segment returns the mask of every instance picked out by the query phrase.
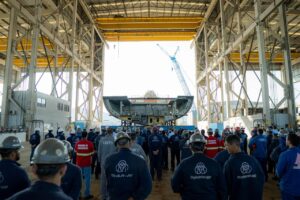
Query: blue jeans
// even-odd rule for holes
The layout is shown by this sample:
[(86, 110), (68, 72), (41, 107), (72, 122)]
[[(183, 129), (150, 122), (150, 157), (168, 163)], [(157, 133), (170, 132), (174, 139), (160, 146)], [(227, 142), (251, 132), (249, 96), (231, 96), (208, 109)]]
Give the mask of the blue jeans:
[(300, 196), (294, 196), (287, 193), (283, 191), (281, 191), (281, 196), (282, 200), (300, 200)]
[(81, 169), (83, 177), (84, 177), (85, 187), (84, 197), (86, 197), (90, 195), (90, 191), (91, 179), (91, 167), (82, 167)]

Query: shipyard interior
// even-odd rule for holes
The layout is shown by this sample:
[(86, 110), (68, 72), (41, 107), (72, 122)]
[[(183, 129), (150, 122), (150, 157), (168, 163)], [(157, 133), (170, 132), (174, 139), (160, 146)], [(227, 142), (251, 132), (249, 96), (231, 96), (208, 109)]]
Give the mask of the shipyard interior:
[[(47, 144), (53, 142), (54, 149), (62, 143), (46, 139), (53, 136), (59, 140), (68, 140), (72, 148), (71, 157), (74, 165), (78, 165), (85, 178), (79, 177), (83, 184), (72, 199), (109, 199), (117, 199), (111, 191), (111, 184), (108, 174), (100, 155), (109, 151), (99, 149), (102, 136), (113, 133), (115, 145), (120, 148), (122, 140), (139, 143), (146, 154), (146, 172), (152, 176), (151, 187), (144, 184), (151, 191), (140, 198), (135, 192), (123, 199), (193, 199), (185, 191), (184, 183), (180, 184), (180, 189), (176, 189), (177, 174), (182, 166), (175, 168), (174, 160), (184, 157), (179, 146), (179, 140), (185, 142), (187, 149), (195, 154), (198, 147), (193, 148), (194, 143), (205, 143), (201, 152), (211, 158), (215, 158), (216, 154), (225, 151), (234, 154), (231, 148), (235, 143), (235, 135), (241, 138), (240, 151), (250, 154), (249, 159), (255, 158), (265, 176), (260, 199), (282, 199), (289, 195), (295, 199), (300, 198), (300, 193), (292, 186), (285, 188), (284, 184), (290, 181), (280, 170), (283, 152), (295, 151), (294, 170), (290, 177), (300, 178), (300, 155), (299, 144), (300, 111), (300, 0), (101, 0), (2, 0), (0, 4), (0, 98), (1, 108), (0, 151), (2, 159), (0, 163), (0, 199), (7, 199), (5, 188), (12, 188), (5, 185), (5, 180), (14, 179), (6, 174), (4, 161), (9, 158), (7, 152), (6, 139), (12, 136), (17, 137), (24, 147), (20, 152), (20, 162), (25, 170), (32, 184), (37, 180), (42, 180), (33, 169), (40, 164), (45, 164), (39, 158), (39, 148), (47, 148)], [(108, 91), (104, 90), (106, 78), (111, 78), (121, 89), (123, 84), (113, 77), (105, 77), (110, 66), (105, 55), (108, 51), (118, 52), (118, 44), (150, 42), (169, 62), (169, 68), (178, 82), (181, 93), (170, 96), (159, 96), (159, 92), (150, 90), (133, 97), (124, 93), (113, 96)], [(177, 60), (177, 56), (186, 54), (179, 47), (170, 53), (162, 44), (166, 41), (174, 44), (184, 42), (189, 43), (189, 48), (195, 52), (195, 61), (193, 82), (195, 89), (187, 83), (182, 62)], [(167, 147), (158, 160), (153, 158), (161, 153), (151, 150), (151, 135), (157, 133)], [(81, 138), (86, 133), (93, 146), (92, 152), (78, 152), (78, 142), (87, 141)], [(257, 137), (263, 137), (265, 158), (257, 157), (260, 146), (256, 143)], [(210, 170), (201, 162), (195, 166), (195, 174), (207, 174)], [(248, 163), (239, 169), (244, 174), (256, 171)], [(90, 159), (89, 167), (78, 164), (80, 156)], [(152, 171), (154, 160), (162, 172), (162, 176), (157, 172), (155, 179)], [(115, 168), (123, 173), (128, 170), (128, 166), (122, 163)], [(133, 71), (127, 71), (129, 79), (148, 74), (137, 74)], [(209, 146), (210, 137), (214, 137), (217, 146)], [(232, 199), (240, 199), (233, 196), (227, 186), (227, 195)], [(92, 170), (92, 176), (87, 176), (86, 167)], [(108, 178), (108, 183), (103, 185), (103, 176)], [(19, 144), (15, 144), (13, 150), (22, 148)], [(240, 194), (246, 194), (254, 188), (249, 187), (246, 192)], [(221, 168), (226, 177), (226, 167)], [(59, 172), (65, 173), (62, 168), (57, 168)], [(216, 151), (213, 157), (209, 150)], [(178, 141), (178, 158), (176, 147)], [(60, 198), (65, 194), (61, 191)]]

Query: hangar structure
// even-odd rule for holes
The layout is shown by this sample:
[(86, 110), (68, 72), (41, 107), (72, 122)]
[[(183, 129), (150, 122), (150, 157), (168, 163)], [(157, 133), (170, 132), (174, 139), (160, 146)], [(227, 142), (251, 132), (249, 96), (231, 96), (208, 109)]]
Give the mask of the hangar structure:
[[(68, 101), (68, 105), (58, 102), (56, 108), (50, 108), (49, 113), (55, 109), (64, 111), (63, 117), (71, 121), (71, 116), (75, 116), (75, 120), (86, 120), (89, 124), (102, 122), (103, 102), (104, 49), (109, 41), (176, 41), (183, 40), (190, 41), (196, 52), (196, 72), (198, 121), (221, 122), (231, 118), (253, 115), (260, 113), (264, 122), (270, 125), (274, 120), (274, 113), (286, 113), (291, 126), (296, 127), (296, 109), (294, 83), (298, 82), (300, 62), (300, 0), (294, 0), (104, 0), (5, 0), (0, 2), (0, 71), (3, 88), (1, 116), (1, 127), (8, 128), (10, 124), (24, 126), (29, 128), (37, 116), (38, 108), (48, 105), (38, 94), (41, 85), (50, 87), (47, 95)], [(248, 90), (251, 85), (246, 75), (250, 72), (255, 73), (256, 81), (261, 83), (261, 88), (257, 88), (257, 101), (251, 100)], [(270, 83), (278, 85), (283, 94), (281, 98), (274, 101), (270, 94)], [(13, 124), (13, 115), (19, 116), (21, 124)], [(19, 98), (16, 91), (25, 91)], [(75, 114), (68, 106), (75, 105)], [(76, 88), (74, 95), (72, 88)]]

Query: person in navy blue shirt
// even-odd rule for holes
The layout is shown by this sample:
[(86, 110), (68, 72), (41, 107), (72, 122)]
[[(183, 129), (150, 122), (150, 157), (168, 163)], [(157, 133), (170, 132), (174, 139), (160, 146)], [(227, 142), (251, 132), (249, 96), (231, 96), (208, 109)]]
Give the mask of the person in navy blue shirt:
[(251, 155), (257, 159), (259, 163), (260, 163), (265, 175), (265, 179), (266, 181), (268, 180), (267, 165), (267, 140), (266, 136), (263, 135), (264, 131), (260, 128), (258, 131), (259, 135), (255, 137), (250, 139), (249, 146), (249, 148), (252, 148), (253, 150)]
[(130, 150), (130, 137), (125, 132), (120, 132), (116, 135), (115, 144), (120, 151), (111, 155), (106, 158), (104, 168), (107, 180), (107, 188), (108, 192), (109, 200), (126, 200), (131, 199), (142, 200), (147, 198), (150, 193), (152, 189), (152, 183), (150, 174), (145, 160), (134, 154)]
[(169, 140), (170, 150), (171, 148), (171, 170), (174, 171), (175, 165), (175, 157), (176, 159), (176, 167), (180, 162), (180, 140), (182, 139), (180, 134), (179, 132), (183, 131), (181, 130), (179, 131), (175, 131), (174, 135), (171, 136)]
[(289, 149), (284, 152), (279, 156), (279, 160), (276, 169), (277, 176), (280, 178), (280, 187), (282, 200), (299, 200), (300, 198), (300, 192), (299, 188), (300, 178), (300, 150), (298, 146), (299, 146), (299, 137), (295, 134), (288, 134), (286, 142)]
[(229, 159), (230, 155), (228, 151), (228, 149), (227, 151), (226, 149), (222, 151), (217, 153), (215, 157), (214, 156), (214, 160), (216, 160), (220, 165), (223, 170), (223, 168), (227, 160)]
[(179, 147), (180, 145), (181, 156), (180, 154), (181, 161), (191, 156), (192, 154), (192, 152), (189, 145), (189, 132), (186, 130), (184, 130), (182, 134), (182, 139), (180, 140), (180, 144)]
[(229, 159), (226, 162), (224, 166), (224, 171), (228, 193), (229, 200), (262, 200), (263, 195), (264, 177), (264, 173), (260, 165), (256, 159), (251, 156), (247, 155), (246, 153), (241, 151), (240, 144), (240, 137), (236, 135), (231, 135), (226, 138), (225, 142), (225, 146), (228, 151), (231, 155)]
[(40, 129), (38, 128), (36, 128), (34, 132), (30, 137), (30, 140), (29, 141), (31, 145), (31, 148), (30, 161), (32, 161), (33, 154), (36, 147), (39, 145), (40, 141)]
[[(82, 178), (81, 169), (77, 166), (75, 165), (70, 162), (68, 162), (67, 165), (67, 170), (65, 174), (62, 179), (61, 184), (61, 188), (63, 189), (64, 193), (71, 197), (74, 200), (79, 200), (80, 192), (82, 185), (82, 181), (81, 176)], [(73, 150), (73, 148), (71, 144), (67, 141), (65, 140), (63, 141), (62, 141), (69, 154), (70, 159), (71, 158)]]
[(160, 134), (159, 135), (161, 136), (162, 140), (162, 165), (163, 169), (168, 170), (168, 138), (166, 134), (166, 131), (161, 128), (159, 130)]
[(205, 156), (203, 153), (205, 146), (206, 141), (203, 135), (195, 133), (190, 138), (190, 145), (193, 155), (189, 157), (182, 161), (176, 169), (171, 180), (171, 184), (172, 190), (176, 193), (180, 193), (182, 200), (197, 200), (201, 199), (210, 200), (226, 200), (226, 188), (224, 176), (220, 166), (216, 161)]
[(35, 150), (32, 160), (33, 165), (32, 170), (34, 174), (38, 177), (38, 180), (30, 187), (19, 192), (15, 194), (6, 200), (72, 200), (72, 198), (66, 195), (63, 191), (60, 186), (62, 177), (63, 177), (67, 169), (66, 163), (70, 161), (68, 153), (62, 142), (54, 138), (50, 138), (40, 143)]
[(161, 137), (158, 133), (158, 129), (157, 127), (153, 127), (152, 131), (153, 131), (148, 140), (149, 148), (150, 166), (150, 171), (153, 181), (154, 179), (155, 172), (156, 170), (157, 178), (160, 181), (162, 178), (162, 163), (161, 165), (162, 159), (162, 150), (163, 142)]
[(57, 133), (58, 134), (54, 137), (62, 141), (66, 139), (64, 133), (63, 129), (62, 128), (58, 128)]
[(47, 134), (45, 135), (45, 139), (52, 138), (54, 138), (53, 129), (51, 129), (53, 128), (49, 129)]
[(19, 163), (17, 162), (20, 158), (20, 157), (19, 149), (22, 147), (20, 142), (18, 138), (14, 136), (9, 136), (4, 139), (0, 145), (0, 152), (2, 160), (0, 162), (0, 199), (5, 199), (22, 190), (30, 186), (30, 181), (27, 174), (24, 169), (21, 168)]

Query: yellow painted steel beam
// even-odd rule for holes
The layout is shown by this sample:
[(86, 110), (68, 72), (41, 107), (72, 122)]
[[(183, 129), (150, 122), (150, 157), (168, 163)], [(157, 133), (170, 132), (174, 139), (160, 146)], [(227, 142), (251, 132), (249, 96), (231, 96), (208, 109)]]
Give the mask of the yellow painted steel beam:
[[(63, 57), (59, 57), (57, 61), (57, 66), (54, 66), (54, 59), (49, 58), (51, 68), (52, 67), (61, 67), (61, 65), (67, 62), (68, 58)], [(41, 57), (37, 59), (37, 68), (44, 68), (48, 66), (47, 58), (43, 57), (41, 59)], [(24, 68), (25, 67), (23, 59), (18, 58), (14, 58), (13, 61), (13, 65), (14, 65), (20, 68)], [(28, 63), (30, 63), (30, 57), (28, 60)], [(70, 61), (69, 64), (70, 66)]]
[[(249, 62), (252, 63), (259, 63), (259, 56), (258, 52), (252, 52), (244, 55), (244, 61), (246, 62), (250, 54)], [(278, 54), (276, 54), (272, 60), (272, 63), (277, 63), (279, 64), (284, 62), (284, 58), (282, 53)], [(240, 63), (240, 53), (232, 53), (227, 57), (231, 60), (235, 62)], [(300, 57), (300, 53), (291, 53), (291, 58), (292, 60), (296, 59)], [(271, 54), (272, 53), (266, 52), (265, 55), (266, 59), (269, 60), (270, 60)]]
[(201, 23), (201, 22), (203, 19), (203, 17), (142, 17), (126, 17), (124, 18), (96, 18), (96, 22), (97, 22), (100, 24), (132, 24), (137, 23), (135, 24), (142, 23), (163, 23), (161, 24), (170, 23)]
[(184, 29), (194, 29), (198, 28), (203, 19), (202, 17), (162, 17), (148, 18), (144, 17), (146, 18), (97, 18), (96, 20), (98, 24), (98, 27), (104, 31), (115, 30), (115, 31), (120, 30), (154, 30), (158, 29), (165, 30), (171, 30), (175, 31), (179, 29), (181, 30)]
[[(22, 50), (21, 41), (23, 46), (23, 47), (25, 51), (30, 51), (31, 49), (32, 44), (31, 39), (28, 39), (24, 38), (19, 42), (17, 43), (17, 47), (16, 47), (18, 51), (20, 51)], [(7, 38), (0, 38), (0, 50), (1, 52), (6, 51), (7, 47)], [(44, 38), (45, 46), (49, 48), (50, 49), (52, 49), (52, 47), (55, 47), (48, 39)], [(43, 47), (38, 47), (38, 50), (43, 50)], [(42, 38), (39, 38), (40, 43), (42, 44)]]
[(188, 30), (192, 29), (193, 30), (197, 29), (199, 27), (200, 23), (139, 23), (125, 24), (119, 23), (121, 24), (99, 24), (98, 26), (101, 30), (105, 31), (114, 30), (150, 30), (148, 29), (153, 30), (157, 29), (162, 30), (174, 30), (174, 31), (183, 29)]
[(188, 32), (104, 32), (104, 36), (107, 41), (187, 41), (192, 40), (196, 33), (195, 31), (192, 31)]

